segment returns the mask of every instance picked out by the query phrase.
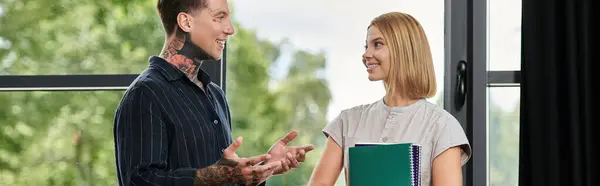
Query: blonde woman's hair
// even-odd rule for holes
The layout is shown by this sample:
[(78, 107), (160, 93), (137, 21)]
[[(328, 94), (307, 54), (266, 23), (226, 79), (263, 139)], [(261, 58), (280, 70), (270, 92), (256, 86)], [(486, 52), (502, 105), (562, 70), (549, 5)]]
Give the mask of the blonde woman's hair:
[(390, 56), (390, 69), (388, 73), (388, 78), (384, 83), (387, 97), (391, 97), (398, 89), (403, 97), (411, 99), (426, 98), (430, 98), (435, 95), (437, 86), (430, 48), (425, 32), (419, 22), (414, 18), (408, 14), (397, 12), (390, 12), (379, 16), (373, 19), (369, 27), (374, 26), (379, 29), (388, 45)]

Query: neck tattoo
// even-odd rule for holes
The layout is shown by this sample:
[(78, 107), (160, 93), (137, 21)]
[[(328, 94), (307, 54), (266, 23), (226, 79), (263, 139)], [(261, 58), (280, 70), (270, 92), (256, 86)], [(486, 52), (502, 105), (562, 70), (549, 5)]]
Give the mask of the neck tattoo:
[(186, 34), (184, 39), (175, 39), (168, 43), (166, 49), (161, 56), (180, 70), (193, 82), (197, 85), (204, 90), (204, 87), (201, 82), (198, 78), (198, 73), (203, 62), (207, 60), (215, 60), (206, 53), (206, 52), (196, 45), (191, 41), (189, 33)]

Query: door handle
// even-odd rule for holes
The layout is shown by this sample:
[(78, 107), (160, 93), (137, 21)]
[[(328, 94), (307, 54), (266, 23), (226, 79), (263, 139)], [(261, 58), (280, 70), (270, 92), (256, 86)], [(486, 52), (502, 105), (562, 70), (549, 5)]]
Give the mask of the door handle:
[(466, 61), (462, 60), (457, 63), (457, 67), (456, 72), (457, 72), (456, 79), (456, 84), (454, 92), (454, 105), (456, 110), (459, 110), (464, 106), (466, 98), (467, 90), (467, 65)]

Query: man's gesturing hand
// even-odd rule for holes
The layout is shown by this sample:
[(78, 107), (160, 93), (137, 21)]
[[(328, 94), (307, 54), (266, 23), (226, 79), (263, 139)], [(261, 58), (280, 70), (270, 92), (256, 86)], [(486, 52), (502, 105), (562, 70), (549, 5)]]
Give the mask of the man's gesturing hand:
[(286, 146), (299, 135), (297, 131), (292, 131), (284, 137), (279, 140), (274, 144), (272, 146), (268, 152), (268, 155), (270, 155), (270, 159), (266, 161), (270, 163), (280, 161), (282, 166), (275, 170), (274, 175), (282, 174), (288, 172), (292, 168), (298, 168), (300, 162), (304, 162), (306, 153), (313, 150), (315, 148), (313, 145), (301, 146)]
[(238, 137), (235, 142), (223, 151), (223, 158), (214, 165), (198, 170), (196, 174), (195, 186), (213, 185), (217, 185), (230, 183), (245, 184), (249, 185), (263, 182), (264, 181), (273, 174), (273, 172), (276, 168), (281, 166), (281, 162), (273, 162), (263, 165), (252, 166), (269, 159), (271, 155), (265, 154), (249, 158), (241, 158), (237, 156), (236, 151), (240, 146), (242, 142), (242, 138)]

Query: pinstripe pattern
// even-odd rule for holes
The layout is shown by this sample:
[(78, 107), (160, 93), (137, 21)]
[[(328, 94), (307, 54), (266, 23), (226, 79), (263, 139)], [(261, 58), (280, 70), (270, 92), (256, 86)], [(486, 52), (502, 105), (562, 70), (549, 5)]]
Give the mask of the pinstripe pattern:
[(232, 144), (230, 117), (229, 109), (223, 92), (216, 84), (212, 83), (209, 76), (203, 70), (199, 74), (199, 78), (206, 86), (207, 94), (189, 80), (183, 73), (161, 58), (153, 56), (149, 58), (150, 65), (130, 86), (124, 95), (115, 113), (114, 128), (114, 134), (117, 172), (119, 180), (119, 185), (158, 185), (162, 186), (175, 185), (192, 185), (196, 170), (213, 164), (221, 158), (221, 150)]

